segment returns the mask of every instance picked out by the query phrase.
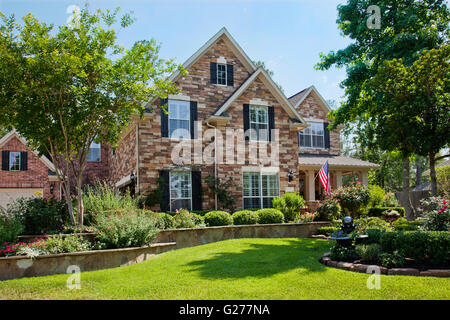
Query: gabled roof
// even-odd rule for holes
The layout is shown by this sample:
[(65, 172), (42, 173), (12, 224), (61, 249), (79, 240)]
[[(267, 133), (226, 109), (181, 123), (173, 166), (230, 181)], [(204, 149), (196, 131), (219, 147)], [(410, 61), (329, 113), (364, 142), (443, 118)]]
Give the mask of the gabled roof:
[[(26, 140), (19, 135), (15, 130), (11, 130), (0, 139), (0, 148), (1, 148), (9, 141), (14, 137), (15, 137), (23, 144), (28, 148)], [(45, 156), (44, 155), (40, 157), (39, 156), (36, 152), (30, 149), (30, 151), (34, 154), (47, 166), (49, 170), (55, 172), (55, 167), (53, 163)]]
[[(191, 66), (221, 37), (229, 44), (232, 50), (247, 69), (251, 74), (257, 69), (252, 61), (243, 50), (231, 35), (225, 27), (223, 27), (199, 49), (188, 59), (183, 64), (184, 68), (187, 69)], [(175, 71), (169, 78), (170, 81), (176, 81), (180, 75), (180, 71)]]
[[(450, 159), (447, 160), (435, 166), (435, 168), (437, 168), (450, 165)], [(423, 175), (430, 175), (430, 169), (429, 169), (425, 171), (424, 170)]]
[(213, 116), (221, 116), (238, 97), (245, 92), (245, 91), (258, 77), (264, 83), (272, 94), (280, 103), (283, 108), (290, 116), (292, 118), (301, 122), (302, 123), (306, 123), (306, 122), (288, 100), (283, 93), (263, 68), (259, 68), (227, 99), (214, 113)]
[(328, 161), (330, 168), (358, 168), (375, 169), (380, 168), (380, 165), (373, 163), (345, 156), (339, 155), (319, 155), (303, 154), (299, 154), (299, 158), (298, 160), (299, 166), (312, 167), (320, 168), (326, 161)]
[(302, 102), (313, 92), (318, 96), (323, 108), (327, 113), (331, 111), (331, 108), (315, 87), (314, 85), (304, 89), (296, 94), (290, 97), (289, 100), (291, 102), (295, 109), (298, 109)]

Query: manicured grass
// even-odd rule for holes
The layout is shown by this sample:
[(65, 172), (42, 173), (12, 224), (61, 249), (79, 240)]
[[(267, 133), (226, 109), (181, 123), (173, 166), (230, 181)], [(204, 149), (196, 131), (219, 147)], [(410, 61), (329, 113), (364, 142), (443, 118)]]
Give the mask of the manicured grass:
[(326, 267), (318, 262), (319, 257), (329, 249), (329, 243), (324, 240), (302, 239), (240, 239), (220, 242), (168, 252), (157, 256), (148, 261), (128, 267), (81, 273), (81, 290), (67, 290), (66, 285), (67, 275), (62, 275), (34, 278), (27, 278), (0, 282), (0, 299), (450, 299), (450, 279), (401, 276), (381, 276), (381, 289), (368, 290), (366, 284), (369, 275), (350, 272)]

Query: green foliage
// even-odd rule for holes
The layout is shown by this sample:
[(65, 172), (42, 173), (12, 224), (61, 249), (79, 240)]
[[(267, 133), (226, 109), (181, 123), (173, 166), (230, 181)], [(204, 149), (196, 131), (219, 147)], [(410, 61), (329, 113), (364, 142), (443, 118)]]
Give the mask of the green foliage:
[(392, 228), (389, 223), (384, 220), (377, 217), (366, 217), (368, 218), (363, 218), (356, 220), (355, 219), (356, 230), (359, 232), (364, 232), (368, 230), (369, 229), (377, 229), (383, 231), (388, 231), (392, 229)]
[(299, 194), (295, 193), (291, 193), (287, 192), (283, 196), (274, 198), (272, 203), (274, 208), (282, 212), (284, 216), (286, 222), (294, 221), (298, 218), (300, 214), (300, 210), (305, 206), (305, 201)]
[(284, 216), (282, 212), (276, 209), (268, 208), (264, 209), (261, 209), (257, 211), (258, 217), (258, 223), (261, 224), (268, 224), (283, 223), (284, 219)]
[(396, 249), (394, 252), (390, 253), (384, 253), (380, 254), (381, 265), (387, 268), (399, 268), (404, 266), (405, 264), (405, 259)]
[(323, 200), (318, 207), (316, 212), (315, 221), (330, 221), (335, 220), (341, 218), (340, 212), (340, 208), (337, 200), (331, 199), (332, 198), (328, 198), (324, 200)]
[(373, 244), (364, 245), (360, 245), (356, 246), (356, 251), (358, 255), (363, 262), (372, 263), (376, 263), (379, 261), (381, 253), (382, 253), (381, 248), (381, 246), (377, 243), (371, 243)]
[(101, 248), (120, 248), (139, 247), (150, 244), (159, 231), (156, 227), (156, 219), (150, 217), (144, 212), (135, 210), (126, 212), (121, 211), (111, 212), (107, 212), (95, 215), (94, 229), (97, 234), (96, 238), (99, 243)]
[(321, 227), (317, 230), (316, 234), (320, 235), (331, 236), (331, 234), (332, 234), (338, 231), (338, 228), (336, 227)]
[(201, 227), (205, 226), (205, 221), (204, 217), (201, 216), (193, 213), (185, 209), (182, 209), (178, 211), (173, 215), (173, 227), (178, 229), (179, 228), (192, 228)]
[(257, 213), (253, 211), (245, 210), (235, 212), (232, 216), (234, 225), (250, 225), (257, 224), (258, 222), (259, 217)]
[[(14, 127), (27, 141), (32, 149), (36, 149), (41, 154), (48, 154), (55, 165), (58, 178), (62, 181), (72, 224), (83, 224), (81, 179), (87, 162), (87, 155), (92, 141), (115, 145), (123, 128), (130, 123), (132, 116), (145, 114), (145, 106), (143, 102), (177, 93), (178, 89), (168, 79), (168, 75), (178, 70), (184, 75), (184, 68), (170, 60), (160, 59), (160, 45), (153, 39), (134, 42), (131, 48), (126, 49), (118, 43), (117, 30), (128, 27), (133, 21), (128, 13), (119, 18), (118, 9), (106, 12), (99, 10), (91, 13), (87, 7), (80, 10), (78, 23), (74, 25), (62, 25), (57, 28), (38, 20), (31, 14), (25, 16), (22, 23), (16, 23), (14, 16), (1, 15), (0, 40), (0, 125), (10, 128)], [(76, 190), (78, 213), (76, 222), (71, 201), (72, 188)]]
[(311, 222), (315, 221), (316, 217), (315, 213), (306, 212), (301, 214), (300, 215), (294, 222), (299, 223), (304, 223)]
[(373, 207), (368, 209), (368, 216), (371, 217), (381, 217), (386, 211), (390, 210), (394, 210), (400, 214), (401, 216), (405, 216), (405, 209), (402, 207)]
[(230, 176), (224, 181), (211, 175), (205, 178), (205, 180), (209, 189), (215, 194), (217, 195), (217, 199), (220, 204), (222, 204), (223, 208), (233, 211), (236, 203), (235, 197), (231, 194), (230, 190), (236, 187), (232, 177)]
[(155, 214), (157, 217), (157, 222), (156, 227), (159, 229), (171, 229), (175, 228), (175, 220), (170, 214), (164, 213), (155, 213)]
[(444, 165), (446, 166), (438, 167), (436, 169), (436, 176), (438, 187), (439, 193), (444, 194), (448, 196), (450, 195), (450, 165)]
[(63, 231), (65, 226), (69, 221), (69, 216), (66, 203), (53, 198), (46, 199), (38, 198), (20, 198), (8, 206), (7, 212), (9, 216), (17, 217), (21, 222), (24, 227), (22, 234), (33, 235), (38, 235), (58, 233)]
[(232, 225), (233, 223), (233, 218), (229, 213), (222, 211), (210, 211), (204, 216), (206, 225), (209, 226), (219, 226)]
[(382, 205), (382, 207), (399, 207), (399, 203), (393, 192), (386, 192)]
[(158, 177), (157, 182), (157, 187), (148, 194), (144, 196), (139, 199), (138, 206), (141, 208), (150, 208), (158, 204), (160, 204), (161, 198), (163, 194), (163, 190), (164, 180), (160, 177)]
[(74, 235), (70, 235), (64, 236), (60, 234), (55, 236), (49, 237), (43, 242), (43, 250), (47, 251), (50, 254), (68, 253), (77, 252), (89, 251), (91, 248), (91, 244), (83, 239), (81, 236)]
[(386, 195), (384, 189), (376, 185), (369, 185), (369, 189), (370, 195), (368, 206), (371, 207), (377, 207), (382, 206), (383, 203)]
[(368, 229), (364, 232), (366, 233), (368, 237), (367, 242), (368, 244), (377, 243), (377, 244), (381, 242), (380, 241), (382, 234), (383, 231), (379, 229)]
[(450, 231), (450, 209), (448, 206), (448, 200), (441, 197), (431, 197), (427, 199), (422, 199), (420, 202), (420, 207), (418, 211), (421, 213), (423, 223), (422, 228), (427, 231)]
[(419, 230), (419, 229), (422, 225), (423, 224), (422, 221), (418, 220), (413, 221), (409, 221), (405, 218), (400, 218), (398, 219), (392, 223), (392, 227), (393, 226), (395, 231), (414, 231)]
[(365, 186), (360, 183), (354, 183), (348, 187), (341, 187), (337, 189), (332, 192), (332, 198), (337, 201), (342, 209), (344, 214), (351, 216), (354, 218), (358, 217), (361, 213), (362, 209), (367, 206), (370, 196), (369, 189)]
[(111, 187), (104, 183), (97, 183), (92, 186), (87, 186), (83, 194), (83, 200), (86, 226), (93, 223), (97, 214), (108, 212), (125, 211), (135, 211), (139, 202), (139, 198), (133, 198), (128, 190), (122, 194), (117, 192)]
[(16, 216), (8, 216), (0, 213), (0, 245), (6, 242), (13, 242), (17, 241), (17, 237), (22, 233), (24, 228), (22, 224), (20, 219)]
[(355, 247), (351, 246), (352, 247), (346, 247), (335, 244), (330, 250), (330, 258), (335, 261), (342, 261), (351, 262), (355, 261), (359, 257), (356, 251)]

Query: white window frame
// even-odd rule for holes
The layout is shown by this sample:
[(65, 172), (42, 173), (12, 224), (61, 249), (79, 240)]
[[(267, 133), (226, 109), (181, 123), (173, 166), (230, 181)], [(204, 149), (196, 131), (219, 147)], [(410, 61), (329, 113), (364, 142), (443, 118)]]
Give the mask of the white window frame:
[[(219, 85), (223, 86), (227, 86), (228, 81), (227, 76), (227, 64), (223, 63), (217, 63), (216, 74), (216, 84)], [(225, 78), (225, 82), (224, 84), (220, 83), (219, 82), (219, 66), (224, 66)]]
[[(311, 125), (315, 125), (318, 124), (322, 126), (322, 135), (312, 134), (312, 128), (311, 126), (305, 129), (304, 129), (299, 132), (299, 147), (302, 148), (325, 149), (325, 129), (323, 126), (323, 122), (313, 121), (308, 121), (307, 123)], [(313, 145), (313, 136), (316, 137), (322, 137), (322, 147), (316, 146)], [(311, 146), (304, 146), (300, 145), (300, 135), (301, 135), (306, 139), (308, 138)], [(305, 132), (305, 130), (310, 130), (310, 134), (301, 134), (301, 132)]]
[[(92, 142), (89, 148), (89, 150), (88, 155), (86, 160), (88, 161), (86, 162), (101, 162), (102, 157), (101, 154), (101, 143)], [(99, 160), (89, 160), (89, 156), (91, 152), (90, 150), (93, 149), (98, 149), (93, 147), (94, 145), (98, 145), (99, 153)]]
[[(256, 132), (256, 139), (254, 139), (252, 134), (251, 134), (250, 135), (250, 140), (253, 141), (264, 142), (268, 142), (269, 140), (269, 123), (268, 106), (251, 104), (249, 107), (249, 126), (250, 132), (252, 133), (254, 129), (252, 128), (252, 124), (261, 125), (259, 124), (264, 124), (267, 126), (266, 131), (266, 139), (260, 139), (259, 128)], [(259, 122), (257, 118), (257, 121), (252, 121), (252, 116), (251, 118), (252, 110), (256, 108), (261, 109), (265, 109), (265, 116), (266, 122)]]
[[(169, 99), (167, 109), (168, 107), (168, 134), (170, 139), (183, 140), (190, 140), (191, 138), (191, 129), (190, 125), (191, 121), (190, 102), (188, 101), (183, 100)], [(187, 103), (189, 112), (188, 113), (188, 119), (175, 118), (171, 117), (170, 108), (170, 103), (173, 102), (180, 102)], [(187, 121), (188, 123), (188, 137), (172, 137), (170, 126), (171, 120), (183, 121)]]
[[(21, 152), (10, 152), (9, 157), (9, 171), (21, 171)], [(13, 155), (16, 155), (14, 154), (18, 154), (18, 162), (19, 160), (18, 167), (20, 168), (16, 169), (12, 169), (12, 167), (11, 160)], [(16, 157), (14, 157), (14, 160), (16, 160)]]
[[(275, 172), (253, 171), (244, 171), (242, 174), (242, 206), (245, 210), (246, 209), (245, 204), (245, 199), (251, 199), (258, 198), (259, 200), (259, 208), (264, 208), (263, 205), (264, 201), (262, 200), (265, 198), (272, 198), (279, 197), (280, 193), (280, 177), (279, 172)], [(258, 179), (259, 187), (258, 185), (259, 196), (245, 196), (244, 181), (244, 175), (246, 174), (254, 174), (258, 175)], [(277, 176), (276, 180), (277, 186), (277, 195), (264, 196), (263, 193), (263, 176)]]
[[(170, 171), (169, 174), (169, 198), (170, 212), (173, 212), (172, 207), (172, 200), (190, 200), (190, 208), (183, 208), (191, 211), (192, 209), (192, 172), (190, 171)], [(189, 179), (189, 184), (190, 186), (189, 191), (190, 195), (189, 197), (173, 198), (172, 197), (172, 175), (174, 174), (178, 174), (180, 173), (184, 173), (184, 174), (188, 173)]]

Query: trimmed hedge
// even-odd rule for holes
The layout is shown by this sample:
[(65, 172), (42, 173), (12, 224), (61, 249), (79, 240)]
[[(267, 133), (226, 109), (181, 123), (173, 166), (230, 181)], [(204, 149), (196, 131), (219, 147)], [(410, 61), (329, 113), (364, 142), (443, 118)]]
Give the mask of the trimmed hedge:
[(402, 207), (373, 207), (368, 209), (368, 216), (375, 217), (381, 217), (385, 211), (389, 210), (389, 209), (397, 211), (403, 218), (405, 215), (405, 209)]
[(233, 224), (236, 225), (250, 225), (257, 224), (259, 219), (258, 213), (254, 211), (244, 210), (243, 210), (235, 212), (232, 216), (233, 218)]
[(228, 213), (224, 211), (211, 211), (206, 214), (205, 213), (204, 220), (206, 225), (209, 226), (218, 226), (231, 225), (233, 224), (233, 220), (232, 216)]
[(316, 233), (318, 235), (332, 236), (331, 235), (339, 230), (339, 228), (335, 227), (319, 227)]
[(257, 211), (258, 217), (259, 215), (258, 223), (261, 224), (270, 224), (283, 223), (284, 219), (284, 216), (282, 212), (276, 209), (268, 208), (264, 209), (261, 209)]
[(381, 235), (380, 244), (382, 248), (383, 252), (390, 253), (397, 251), (403, 256), (407, 258), (413, 259), (415, 263), (423, 265), (438, 266), (448, 266), (450, 263), (450, 233), (443, 231), (422, 232), (420, 231), (409, 231), (405, 232), (386, 232)]

